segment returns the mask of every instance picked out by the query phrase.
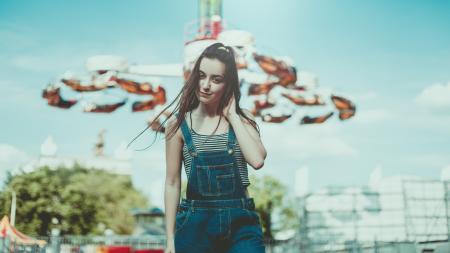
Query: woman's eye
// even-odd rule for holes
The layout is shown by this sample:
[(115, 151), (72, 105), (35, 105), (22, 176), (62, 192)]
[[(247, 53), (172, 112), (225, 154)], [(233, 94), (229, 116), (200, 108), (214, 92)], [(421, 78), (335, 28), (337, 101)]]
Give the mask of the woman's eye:
[(215, 81), (213, 82), (220, 83), (222, 82), (222, 79), (220, 78), (214, 78), (213, 80)]

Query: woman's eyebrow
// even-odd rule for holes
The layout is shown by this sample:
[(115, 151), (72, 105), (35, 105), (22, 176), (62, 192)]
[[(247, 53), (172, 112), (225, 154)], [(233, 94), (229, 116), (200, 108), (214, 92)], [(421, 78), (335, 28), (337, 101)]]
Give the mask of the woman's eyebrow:
[[(213, 77), (220, 77), (224, 78), (224, 76), (219, 74), (212, 74)], [(202, 73), (205, 74), (205, 72), (201, 70), (198, 71)]]

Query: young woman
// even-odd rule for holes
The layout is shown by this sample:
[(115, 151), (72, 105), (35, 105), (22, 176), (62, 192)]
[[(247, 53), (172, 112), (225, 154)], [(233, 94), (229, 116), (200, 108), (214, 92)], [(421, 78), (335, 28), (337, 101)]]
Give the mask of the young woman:
[[(166, 253), (240, 252), (251, 253), (256, 252), (261, 253), (265, 252), (261, 227), (253, 199), (248, 194), (247, 188), (248, 184), (247, 162), (255, 169), (259, 169), (263, 166), (266, 152), (259, 135), (259, 130), (250, 111), (239, 108), (239, 101), (241, 96), (234, 54), (232, 48), (217, 42), (204, 50), (196, 62), (188, 80), (174, 102), (181, 97), (174, 111), (167, 119), (166, 136), (166, 177), (164, 194), (167, 242)], [(188, 180), (186, 196), (180, 203), (181, 179), (181, 164), (183, 160)]]

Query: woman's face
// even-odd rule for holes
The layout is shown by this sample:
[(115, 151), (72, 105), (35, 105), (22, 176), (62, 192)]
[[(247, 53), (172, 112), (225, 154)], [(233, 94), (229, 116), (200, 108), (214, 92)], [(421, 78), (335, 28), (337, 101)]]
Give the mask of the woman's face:
[(217, 103), (220, 99), (222, 95), (225, 85), (224, 75), (225, 71), (225, 64), (220, 61), (216, 59), (202, 58), (199, 68), (199, 83), (197, 91), (197, 96), (200, 102), (206, 104), (212, 104)]

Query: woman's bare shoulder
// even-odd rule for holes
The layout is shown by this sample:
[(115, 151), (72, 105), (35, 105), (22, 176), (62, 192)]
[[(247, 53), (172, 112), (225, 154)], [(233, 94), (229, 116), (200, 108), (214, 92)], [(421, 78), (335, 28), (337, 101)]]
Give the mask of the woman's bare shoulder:
[[(167, 133), (171, 133), (177, 126), (177, 118), (175, 114), (173, 114), (167, 119), (167, 123), (165, 132)], [(183, 140), (181, 131), (181, 127), (178, 127), (174, 136), (178, 139), (179, 139)]]

